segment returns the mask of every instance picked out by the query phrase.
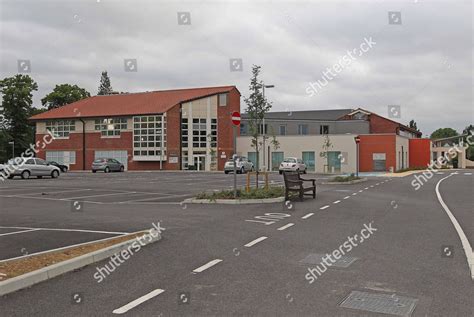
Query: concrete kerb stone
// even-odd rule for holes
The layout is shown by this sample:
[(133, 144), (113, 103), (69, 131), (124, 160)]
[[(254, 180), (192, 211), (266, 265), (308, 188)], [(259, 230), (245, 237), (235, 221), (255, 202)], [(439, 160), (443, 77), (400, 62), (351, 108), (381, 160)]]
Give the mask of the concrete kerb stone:
[[(2, 296), (16, 291), (25, 288), (32, 286), (36, 284), (66, 273), (100, 261), (128, 248), (128, 246), (135, 242), (137, 238), (132, 238), (132, 239), (80, 256), (37, 270), (0, 282), (0, 296)], [(144, 241), (145, 245), (161, 240), (161, 233), (156, 238), (152, 236), (152, 240), (148, 242)]]

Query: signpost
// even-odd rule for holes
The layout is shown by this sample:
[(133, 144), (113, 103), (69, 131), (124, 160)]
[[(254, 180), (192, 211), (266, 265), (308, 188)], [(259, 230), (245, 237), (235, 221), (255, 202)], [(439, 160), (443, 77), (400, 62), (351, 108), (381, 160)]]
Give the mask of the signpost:
[(356, 143), (356, 175), (358, 178), (359, 174), (359, 148), (360, 138), (359, 136), (355, 136), (354, 139)]
[(237, 199), (237, 185), (236, 172), (237, 174), (236, 167), (236, 138), (237, 132), (236, 130), (239, 125), (240, 127), (241, 117), (241, 116), (239, 112), (236, 111), (232, 113), (232, 117), (231, 118), (233, 126), (233, 154), (232, 156), (233, 162), (234, 192), (234, 199)]

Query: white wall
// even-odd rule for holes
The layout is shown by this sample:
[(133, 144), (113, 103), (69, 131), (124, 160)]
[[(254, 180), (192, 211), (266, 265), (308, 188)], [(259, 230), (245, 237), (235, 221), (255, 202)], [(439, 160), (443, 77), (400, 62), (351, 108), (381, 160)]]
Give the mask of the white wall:
[[(300, 135), (298, 136), (277, 136), (277, 139), (280, 144), (280, 148), (275, 150), (271, 144), (270, 145), (271, 137), (266, 141), (268, 146), (269, 144), (272, 152), (284, 152), (284, 157), (295, 157), (302, 158), (302, 151), (315, 151), (315, 172), (320, 173), (324, 173), (324, 167), (326, 164), (326, 158), (320, 156), (320, 153), (323, 152), (324, 136), (320, 135)], [(354, 140), (355, 134), (345, 134), (343, 135), (329, 135), (330, 142), (332, 143), (332, 147), (327, 151), (338, 151), (347, 153), (347, 161), (341, 164), (341, 173), (356, 173), (356, 145)], [(247, 156), (249, 152), (255, 152), (255, 149), (251, 145), (251, 137), (245, 136), (241, 136), (237, 138), (237, 154), (240, 155)], [(260, 151), (260, 167), (263, 167), (263, 155)]]

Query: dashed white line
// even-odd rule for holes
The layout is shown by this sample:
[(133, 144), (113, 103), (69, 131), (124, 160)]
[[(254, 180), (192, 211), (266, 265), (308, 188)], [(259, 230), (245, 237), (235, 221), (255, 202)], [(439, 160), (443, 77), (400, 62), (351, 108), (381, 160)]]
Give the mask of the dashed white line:
[(370, 185), (370, 188), (373, 188), (374, 186), (375, 185)]
[(354, 196), (358, 194), (356, 193), (351, 194)]
[(337, 204), (341, 202), (340, 200), (337, 200), (333, 202), (333, 204)]
[(381, 183), (376, 183), (375, 186), (377, 186)]
[(285, 225), (277, 229), (277, 230), (281, 231), (286, 229), (294, 225), (294, 223), (289, 223)]
[(367, 190), (370, 188), (367, 187), (363, 189)]
[(262, 236), (262, 237), (256, 239), (244, 245), (246, 247), (251, 247), (256, 244), (268, 238), (266, 236)]
[(342, 199), (349, 199), (350, 197), (351, 196), (347, 196)]
[(304, 216), (300, 218), (305, 219), (306, 219), (314, 215), (314, 213), (309, 213)]
[(223, 261), (224, 260), (218, 259), (214, 259), (216, 260), (213, 260), (200, 267), (193, 270), (193, 273), (200, 273), (213, 266)]
[(113, 311), (114, 314), (123, 314), (125, 313), (148, 300), (164, 292), (164, 290), (162, 289), (156, 289), (151, 292), (127, 304)]
[(464, 175), (472, 175), (472, 173), (464, 173)]
[(329, 205), (326, 205), (320, 208), (320, 210), (322, 210), (326, 209), (330, 207)]
[(364, 191), (362, 190), (357, 191), (360, 193)]

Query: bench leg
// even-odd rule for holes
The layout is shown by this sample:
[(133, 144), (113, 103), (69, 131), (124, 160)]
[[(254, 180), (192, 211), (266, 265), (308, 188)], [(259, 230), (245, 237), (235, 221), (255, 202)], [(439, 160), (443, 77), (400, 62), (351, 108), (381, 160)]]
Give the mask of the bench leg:
[(300, 190), (299, 196), (301, 203), (304, 199), (304, 191), (302, 190)]
[(313, 199), (317, 198), (316, 197), (316, 189), (313, 189)]

